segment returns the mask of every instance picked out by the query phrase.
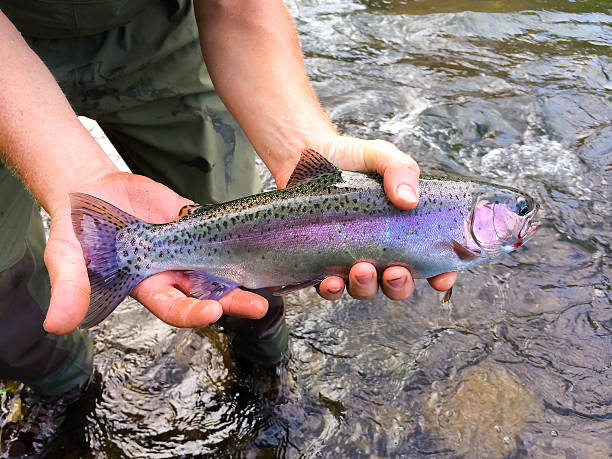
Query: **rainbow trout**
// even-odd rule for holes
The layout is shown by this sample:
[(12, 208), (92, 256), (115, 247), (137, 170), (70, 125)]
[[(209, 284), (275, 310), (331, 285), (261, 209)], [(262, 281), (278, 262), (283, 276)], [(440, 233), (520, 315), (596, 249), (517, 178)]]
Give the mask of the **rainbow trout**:
[(420, 197), (418, 207), (408, 211), (400, 210), (390, 203), (383, 190), (381, 177), (375, 174), (341, 171), (316, 152), (304, 151), (286, 189), (259, 194), (216, 205), (197, 206), (179, 220), (164, 224), (147, 223), (95, 197), (78, 193), (71, 195), (73, 227), (82, 247), (91, 286), (90, 307), (81, 327), (86, 328), (97, 324), (115, 309), (139, 282), (152, 275), (167, 270), (185, 270), (191, 279), (190, 295), (202, 299), (218, 299), (237, 287), (257, 288), (283, 286), (277, 293), (282, 294), (316, 284), (329, 276), (347, 277), (351, 266), (359, 261), (371, 262), (381, 271), (392, 265), (406, 266), (415, 278), (426, 278), (445, 272), (469, 268), (517, 249), (538, 226), (534, 221), (538, 207), (533, 199), (519, 191), (490, 184), (462, 179), (423, 176), (420, 181)]

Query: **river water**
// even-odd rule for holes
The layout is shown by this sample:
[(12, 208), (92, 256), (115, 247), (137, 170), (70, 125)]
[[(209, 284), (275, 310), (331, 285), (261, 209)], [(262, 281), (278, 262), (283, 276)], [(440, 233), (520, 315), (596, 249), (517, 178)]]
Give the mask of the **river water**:
[[(612, 182), (612, 6), (608, 0), (505, 0), (339, 1), (294, 0), (288, 3), (300, 35), (308, 70), (324, 107), (343, 132), (355, 136), (388, 139), (416, 158), (425, 173), (468, 175), (526, 190), (541, 202), (541, 230), (516, 253), (459, 275), (451, 303), (441, 304), (439, 295), (421, 281), (410, 299), (395, 303), (380, 295), (370, 301), (323, 301), (311, 289), (289, 295), (290, 355), (276, 377), (263, 382), (233, 360), (224, 336), (213, 330), (180, 330), (164, 325), (135, 303), (128, 301), (93, 332), (97, 354), (95, 381), (66, 427), (70, 430), (49, 449), (49, 457), (447, 457), (611, 457), (612, 451), (612, 288), (611, 284)], [(283, 388), (273, 397), (275, 383)]]

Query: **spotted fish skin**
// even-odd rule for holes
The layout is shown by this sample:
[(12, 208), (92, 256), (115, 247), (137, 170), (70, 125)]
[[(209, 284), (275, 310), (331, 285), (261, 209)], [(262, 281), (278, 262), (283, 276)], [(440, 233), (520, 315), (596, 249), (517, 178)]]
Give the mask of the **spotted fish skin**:
[[(525, 194), (481, 182), (435, 177), (421, 177), (419, 205), (414, 210), (403, 211), (395, 207), (385, 195), (381, 178), (375, 174), (340, 171), (314, 152), (305, 152), (287, 188), (251, 196), (218, 205), (203, 206), (191, 211), (191, 215), (167, 224), (150, 224), (137, 219), (96, 198), (81, 194), (73, 195), (73, 223), (87, 259), (92, 292), (90, 311), (82, 326), (90, 326), (102, 320), (140, 281), (153, 274), (168, 270), (195, 271), (199, 273), (191, 282), (209, 279), (197, 296), (216, 299), (237, 286), (252, 288), (311, 285), (331, 275), (347, 276), (351, 266), (358, 261), (370, 261), (380, 270), (392, 265), (406, 266), (415, 278), (430, 277), (444, 272), (468, 268), (491, 258), (478, 252), (468, 228), (480, 195), (515, 200)], [(467, 252), (458, 251), (456, 247), (466, 247)]]
[(421, 206), (413, 212), (401, 212), (388, 201), (377, 176), (342, 171), (342, 182), (334, 182), (327, 177), (290, 188), (245, 198), (202, 211), (173, 223), (158, 225), (139, 223), (120, 231), (121, 261), (148, 275), (168, 269), (184, 270), (199, 269), (220, 277), (234, 280), (240, 285), (251, 288), (279, 285), (291, 285), (330, 275), (345, 275), (356, 261), (367, 260), (382, 268), (389, 264), (406, 264), (416, 277), (427, 277), (451, 269), (457, 269), (466, 264), (455, 256), (452, 265), (446, 257), (453, 251), (448, 242), (450, 237), (462, 240), (462, 223), (470, 211), (471, 194), (457, 186), (431, 179), (421, 180)]

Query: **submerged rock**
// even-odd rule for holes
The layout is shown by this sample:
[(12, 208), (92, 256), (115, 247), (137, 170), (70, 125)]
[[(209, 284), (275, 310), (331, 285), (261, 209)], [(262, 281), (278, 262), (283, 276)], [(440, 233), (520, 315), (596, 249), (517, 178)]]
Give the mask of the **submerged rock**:
[(448, 448), (460, 454), (469, 454), (475, 457), (502, 457), (521, 446), (519, 435), (529, 419), (539, 411), (532, 396), (516, 377), (503, 367), (487, 362), (461, 371), (449, 379), (434, 384), (434, 390), (426, 401), (423, 416), (423, 428), (430, 432), (444, 448)]

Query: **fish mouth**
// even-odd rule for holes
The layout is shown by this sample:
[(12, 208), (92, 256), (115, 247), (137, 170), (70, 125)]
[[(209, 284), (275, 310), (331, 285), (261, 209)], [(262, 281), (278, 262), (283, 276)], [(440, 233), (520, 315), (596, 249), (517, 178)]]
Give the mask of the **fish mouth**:
[(540, 226), (541, 222), (535, 219), (539, 211), (539, 206), (536, 204), (531, 212), (526, 215), (524, 219), (520, 230), (519, 230), (517, 243), (513, 246), (516, 248), (520, 247), (526, 240), (530, 238), (533, 234)]
[(537, 204), (532, 211), (526, 215), (521, 228), (518, 234), (519, 239), (524, 239), (531, 235), (538, 229), (542, 222), (535, 220), (535, 219), (539, 211), (539, 207)]

